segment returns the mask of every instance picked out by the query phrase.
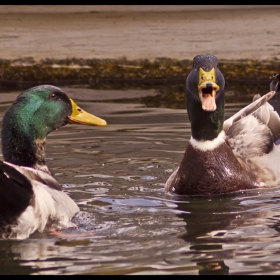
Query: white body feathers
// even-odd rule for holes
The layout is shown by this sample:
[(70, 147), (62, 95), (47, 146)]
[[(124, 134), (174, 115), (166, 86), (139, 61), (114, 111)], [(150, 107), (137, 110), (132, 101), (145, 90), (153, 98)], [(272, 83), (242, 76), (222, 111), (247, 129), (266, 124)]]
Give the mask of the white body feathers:
[[(75, 202), (64, 192), (50, 187), (43, 183), (33, 179), (30, 179), (34, 194), (34, 198), (30, 204), (21, 215), (17, 218), (17, 224), (11, 227), (12, 232), (9, 237), (15, 239), (24, 239), (28, 237), (37, 230), (41, 233), (43, 231), (50, 220), (56, 223), (56, 227), (64, 228), (76, 226), (71, 221), (72, 217), (79, 211), (79, 208)], [(7, 162), (4, 162), (15, 168), (26, 176), (34, 171), (35, 175), (45, 179), (54, 180), (52, 176), (42, 171), (22, 166), (17, 166)]]

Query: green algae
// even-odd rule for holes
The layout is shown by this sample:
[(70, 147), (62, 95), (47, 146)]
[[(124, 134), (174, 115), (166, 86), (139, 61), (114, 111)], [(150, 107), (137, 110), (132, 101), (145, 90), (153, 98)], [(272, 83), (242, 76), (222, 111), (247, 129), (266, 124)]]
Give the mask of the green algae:
[[(21, 84), (25, 83), (32, 84), (44, 83), (69, 84), (81, 83), (96, 84), (104, 82), (128, 82), (135, 83), (139, 82), (154, 83), (166, 83), (184, 80), (192, 67), (192, 60), (179, 60), (164, 58), (159, 58), (152, 61), (144, 59), (142, 60), (127, 60), (126, 58), (118, 59), (79, 59), (75, 58), (59, 60), (47, 59), (36, 62), (31, 58), (14, 60), (0, 60), (0, 83), (5, 84)], [(223, 73), (227, 81), (233, 80), (256, 81), (267, 81), (272, 77), (273, 73), (279, 71), (280, 61), (276, 59), (272, 61), (242, 60), (219, 60), (219, 68)]]

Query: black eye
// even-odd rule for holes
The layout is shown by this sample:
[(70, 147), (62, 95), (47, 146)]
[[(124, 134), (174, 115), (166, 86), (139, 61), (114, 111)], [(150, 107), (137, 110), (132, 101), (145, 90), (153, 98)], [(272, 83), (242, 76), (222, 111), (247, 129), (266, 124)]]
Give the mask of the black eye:
[(54, 99), (53, 100), (57, 99), (57, 95), (55, 93), (51, 93), (50, 95), (50, 99)]

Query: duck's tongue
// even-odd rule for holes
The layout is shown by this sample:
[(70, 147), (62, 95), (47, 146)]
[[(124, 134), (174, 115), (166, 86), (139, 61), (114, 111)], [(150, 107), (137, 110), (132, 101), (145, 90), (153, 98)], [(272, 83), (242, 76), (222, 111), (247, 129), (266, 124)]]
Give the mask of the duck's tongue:
[(216, 109), (215, 97), (212, 94), (203, 94), (202, 92), (201, 104), (202, 102), (202, 109), (206, 111), (215, 111)]

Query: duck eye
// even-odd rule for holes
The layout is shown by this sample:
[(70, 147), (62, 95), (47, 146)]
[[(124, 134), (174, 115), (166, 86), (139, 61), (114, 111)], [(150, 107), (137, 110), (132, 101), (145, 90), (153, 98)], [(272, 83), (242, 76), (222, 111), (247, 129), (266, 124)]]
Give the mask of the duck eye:
[(51, 93), (50, 96), (51, 99), (57, 99), (57, 95), (55, 93)]

